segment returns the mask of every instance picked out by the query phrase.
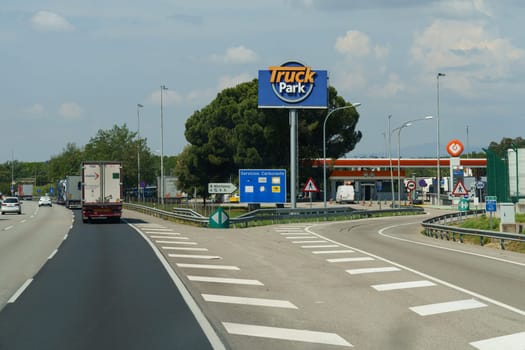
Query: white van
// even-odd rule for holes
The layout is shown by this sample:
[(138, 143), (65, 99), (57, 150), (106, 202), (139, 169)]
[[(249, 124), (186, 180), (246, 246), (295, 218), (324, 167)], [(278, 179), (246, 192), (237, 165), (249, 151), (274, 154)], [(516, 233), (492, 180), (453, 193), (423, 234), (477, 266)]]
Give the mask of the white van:
[(352, 185), (341, 185), (337, 187), (336, 198), (336, 202), (339, 203), (354, 203), (355, 201), (355, 193), (354, 186)]

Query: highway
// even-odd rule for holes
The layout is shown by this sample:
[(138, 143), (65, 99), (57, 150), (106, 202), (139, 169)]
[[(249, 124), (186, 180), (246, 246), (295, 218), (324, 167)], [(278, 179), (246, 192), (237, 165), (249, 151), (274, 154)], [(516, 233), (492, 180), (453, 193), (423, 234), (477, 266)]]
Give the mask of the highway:
[[(0, 349), (125, 349), (208, 349), (342, 349), (525, 349), (525, 300), (521, 297), (525, 286), (525, 256), (499, 250), (432, 239), (420, 234), (422, 216), (413, 216), (311, 224), (283, 224), (243, 229), (210, 229), (181, 225), (125, 210), (124, 224), (82, 224), (77, 216), (63, 243), (54, 240), (40, 255), (47, 256), (59, 245), (58, 250), (15, 301), (7, 304), (0, 313)], [(58, 213), (69, 213), (65, 209), (52, 207)]]

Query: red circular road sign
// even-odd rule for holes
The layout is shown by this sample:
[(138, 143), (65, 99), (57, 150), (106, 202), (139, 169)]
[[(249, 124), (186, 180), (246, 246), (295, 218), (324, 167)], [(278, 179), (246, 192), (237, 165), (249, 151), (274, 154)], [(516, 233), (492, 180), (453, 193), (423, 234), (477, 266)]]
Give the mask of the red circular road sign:
[(416, 189), (416, 182), (414, 180), (411, 180), (407, 181), (407, 182), (406, 186), (408, 190), (412, 191)]
[(455, 139), (453, 139), (447, 144), (446, 149), (450, 156), (455, 157), (459, 157), (463, 151), (464, 150), (464, 146), (463, 145), (459, 140)]

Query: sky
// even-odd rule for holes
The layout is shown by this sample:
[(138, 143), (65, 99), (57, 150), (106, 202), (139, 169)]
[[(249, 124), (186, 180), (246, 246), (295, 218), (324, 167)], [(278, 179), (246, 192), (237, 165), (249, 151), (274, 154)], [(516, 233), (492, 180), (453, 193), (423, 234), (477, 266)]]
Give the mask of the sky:
[[(358, 128), (364, 135), (349, 157), (388, 155), (388, 121), (392, 130), (407, 121), (432, 115), (435, 119), (418, 122), (402, 130), (400, 140), (402, 155), (436, 157), (438, 119), (442, 155), (448, 141), (455, 138), (463, 142), (468, 151), (479, 151), (493, 141), (500, 142), (503, 137), (524, 137), (523, 98), (525, 87), (525, 34), (522, 23), (525, 13), (525, 2), (517, 0), (222, 0), (171, 1), (167, 0), (3, 0), (0, 9), (0, 115), (1, 131), (0, 161), (45, 161), (61, 153), (69, 142), (82, 148), (99, 131), (126, 124), (131, 131), (139, 130), (153, 152), (161, 150), (160, 105), (161, 84), (168, 88), (163, 94), (164, 155), (178, 155), (188, 143), (184, 137), (185, 122), (193, 113), (209, 104), (221, 90), (256, 78), (259, 71), (294, 58), (318, 70), (328, 70), (330, 83), (347, 102), (360, 103)], [(390, 145), (393, 154), (397, 149), (397, 134), (393, 134)], [(138, 114), (137, 104), (143, 105)]]

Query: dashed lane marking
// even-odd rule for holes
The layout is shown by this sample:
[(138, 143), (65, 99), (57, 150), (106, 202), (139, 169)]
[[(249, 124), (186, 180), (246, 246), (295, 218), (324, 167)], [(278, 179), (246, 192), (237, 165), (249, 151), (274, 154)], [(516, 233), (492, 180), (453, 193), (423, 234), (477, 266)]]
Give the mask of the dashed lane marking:
[(177, 267), (188, 268), (206, 269), (225, 270), (240, 270), (240, 268), (236, 266), (222, 265), (199, 264), (180, 263), (176, 263)]
[(197, 243), (195, 242), (177, 241), (165, 241), (157, 240), (154, 242), (161, 244), (170, 244), (187, 245), (197, 245)]
[(355, 253), (355, 251), (353, 250), (326, 250), (324, 251), (314, 251), (311, 253), (316, 254), (338, 254), (351, 253)]
[(29, 279), (24, 282), (24, 283), (15, 293), (7, 302), (8, 303), (14, 303), (27, 288), (33, 280), (34, 279)]
[(335, 333), (330, 333), (296, 329), (271, 327), (258, 325), (223, 322), (223, 325), (229, 334), (276, 339), (320, 344), (341, 346), (352, 347), (352, 345)]
[(168, 257), (175, 258), (183, 258), (196, 259), (213, 260), (217, 259), (221, 259), (223, 258), (219, 256), (209, 255), (200, 255), (182, 254), (168, 254)]
[(436, 286), (436, 284), (430, 281), (426, 280), (422, 280), (418, 281), (403, 282), (383, 284), (372, 285), (371, 287), (377, 290), (378, 291), (387, 291), (405, 289), (415, 288), (426, 287)]
[(220, 283), (227, 284), (250, 285), (254, 285), (263, 286), (264, 284), (257, 280), (250, 279), (228, 278), (217, 277), (201, 276), (187, 275), (188, 279), (191, 281), (199, 282)]
[(352, 269), (346, 270), (346, 272), (352, 275), (363, 274), (373, 273), (392, 272), (400, 271), (402, 270), (398, 268), (393, 266), (388, 266), (390, 267), (382, 267), (368, 268)]
[(341, 258), (327, 259), (326, 261), (331, 263), (348, 262), (354, 262), (371, 261), (375, 260), (374, 258), (370, 257), (351, 257), (349, 258)]
[(411, 310), (422, 316), (425, 316), (457, 311), (487, 307), (487, 305), (478, 301), (474, 299), (465, 299), (467, 300), (462, 300), (440, 303), (424, 305), (408, 308)]
[(232, 296), (220, 295), (206, 294), (202, 294), (203, 299), (208, 302), (212, 302), (243, 305), (258, 306), (270, 307), (283, 308), (298, 309), (295, 305), (290, 302), (286, 300), (271, 299), (257, 298), (244, 297)]
[(171, 250), (190, 251), (208, 251), (208, 249), (207, 248), (193, 247), (174, 247), (162, 246), (161, 248), (165, 250)]
[(305, 245), (300, 247), (305, 249), (312, 248), (334, 248), (339, 247), (339, 245), (333, 244), (328, 244), (324, 245)]
[(502, 349), (509, 350), (525, 350), (525, 332), (521, 332), (513, 334), (481, 340), (469, 343), (474, 347), (481, 350), (498, 350)]
[(174, 232), (156, 232), (146, 231), (146, 234), (159, 235), (165, 236), (176, 235), (174, 236), (180, 235), (180, 233)]
[(301, 241), (292, 241), (292, 243), (297, 244), (314, 243), (326, 243), (326, 241), (322, 240), (305, 240)]

